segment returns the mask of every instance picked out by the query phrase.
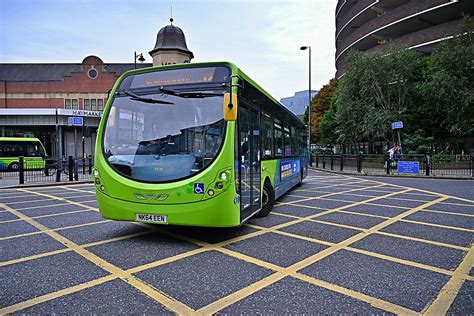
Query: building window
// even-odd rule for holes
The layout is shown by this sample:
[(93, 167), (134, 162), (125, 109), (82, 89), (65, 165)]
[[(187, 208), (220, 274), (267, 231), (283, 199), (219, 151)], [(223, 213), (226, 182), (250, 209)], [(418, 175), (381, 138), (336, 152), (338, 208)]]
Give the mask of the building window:
[(64, 99), (64, 108), (67, 109), (78, 109), (78, 99)]
[(95, 111), (103, 111), (103, 99), (84, 99), (84, 110)]

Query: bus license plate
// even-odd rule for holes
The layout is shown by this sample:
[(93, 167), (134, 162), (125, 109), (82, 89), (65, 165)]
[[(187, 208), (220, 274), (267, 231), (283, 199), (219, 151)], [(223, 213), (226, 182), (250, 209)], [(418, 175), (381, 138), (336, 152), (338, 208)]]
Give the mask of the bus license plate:
[(165, 215), (145, 214), (136, 214), (136, 221), (142, 222), (153, 223), (167, 224), (167, 216)]

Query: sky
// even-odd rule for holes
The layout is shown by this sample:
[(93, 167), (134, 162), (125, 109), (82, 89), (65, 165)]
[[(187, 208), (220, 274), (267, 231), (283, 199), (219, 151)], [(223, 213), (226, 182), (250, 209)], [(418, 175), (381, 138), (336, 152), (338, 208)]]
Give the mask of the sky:
[(311, 46), (312, 76), (312, 89), (318, 90), (335, 75), (334, 57), (335, 7), (338, 0), (142, 0), (0, 0), (0, 63), (80, 63), (87, 55), (96, 55), (106, 63), (133, 62), (134, 52), (143, 53), (147, 63), (152, 61), (148, 51), (153, 49), (159, 29), (168, 24), (172, 6), (173, 10), (174, 25), (179, 26), (185, 34), (188, 48), (193, 52), (195, 57), (191, 62), (218, 61), (229, 61), (234, 63), (277, 99), (294, 95), (295, 91), (307, 90), (309, 86), (308, 74), (309, 62), (308, 50), (301, 51), (300, 46)]

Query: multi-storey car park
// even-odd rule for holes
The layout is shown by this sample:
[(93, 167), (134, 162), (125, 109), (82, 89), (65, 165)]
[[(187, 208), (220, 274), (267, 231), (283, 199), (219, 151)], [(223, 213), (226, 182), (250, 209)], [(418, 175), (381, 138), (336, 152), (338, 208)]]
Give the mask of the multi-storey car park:
[(344, 74), (343, 63), (344, 58), (351, 49), (371, 52), (378, 51), (383, 51), (394, 45), (403, 45), (424, 54), (431, 52), (436, 44), (443, 40), (448, 39), (457, 31), (464, 15), (468, 14), (472, 16), (474, 12), (474, 1), (470, 0), (338, 0), (336, 8), (336, 32), (335, 36), (336, 48), (335, 60), (337, 72), (335, 77), (340, 78)]

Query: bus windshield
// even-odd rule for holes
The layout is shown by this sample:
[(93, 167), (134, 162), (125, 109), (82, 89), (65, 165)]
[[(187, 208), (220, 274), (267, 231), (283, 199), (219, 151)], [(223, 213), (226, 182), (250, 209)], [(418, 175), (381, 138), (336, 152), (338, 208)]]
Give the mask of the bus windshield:
[(193, 89), (183, 94), (175, 90), (157, 88), (152, 91), (144, 92), (139, 89), (131, 90), (119, 90), (115, 97), (107, 118), (103, 140), (105, 156), (109, 163), (115, 170), (133, 180), (156, 183), (173, 181), (188, 177), (202, 170), (211, 163), (217, 155), (224, 137), (225, 125), (223, 117), (223, 89), (215, 90), (205, 90)]

